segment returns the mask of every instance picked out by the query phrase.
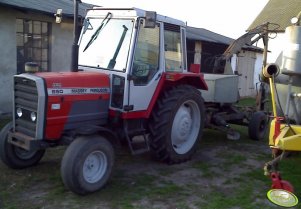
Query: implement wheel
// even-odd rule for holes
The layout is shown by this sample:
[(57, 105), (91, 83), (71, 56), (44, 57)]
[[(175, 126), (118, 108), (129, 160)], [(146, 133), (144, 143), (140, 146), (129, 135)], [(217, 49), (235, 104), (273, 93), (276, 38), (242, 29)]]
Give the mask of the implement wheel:
[(66, 151), (63, 157), (61, 165), (61, 173), (62, 179), (66, 187), (75, 193), (83, 195), (89, 193), (94, 192), (102, 188), (107, 182), (111, 174), (114, 162), (114, 151), (112, 146), (110, 142), (104, 138), (100, 136), (91, 136), (89, 137), (79, 137), (73, 142), (69, 146)]
[(268, 127), (268, 120), (267, 116), (264, 112), (260, 111), (259, 112), (255, 112), (252, 116), (248, 127), (249, 137), (253, 140), (261, 140), (264, 138), (266, 131)]
[(175, 87), (165, 92), (163, 96), (158, 102), (152, 113), (150, 124), (150, 143), (151, 153), (154, 158), (170, 164), (183, 162), (190, 159), (196, 150), (199, 141), (203, 132), (205, 116), (204, 115), (204, 103), (200, 91), (193, 87), (188, 85), (184, 85)]

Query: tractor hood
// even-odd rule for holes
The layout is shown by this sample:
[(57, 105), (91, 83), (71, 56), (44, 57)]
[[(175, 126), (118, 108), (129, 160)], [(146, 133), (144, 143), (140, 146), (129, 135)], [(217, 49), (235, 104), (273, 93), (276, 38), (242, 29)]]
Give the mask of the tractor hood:
[(40, 73), (31, 74), (44, 80), (45, 99), (46, 107), (45, 111), (46, 123), (46, 132), (45, 137), (48, 139), (59, 139), (64, 131), (73, 130), (85, 127), (86, 124), (93, 125), (101, 125), (107, 123), (110, 97), (110, 86), (109, 75), (101, 73), (93, 72), (44, 72)]
[(43, 78), (46, 84), (48, 96), (63, 95), (80, 95), (99, 94), (110, 93), (110, 88), (109, 76), (105, 74), (92, 72), (50, 72), (48, 73), (36, 73), (35, 75), (39, 77)]

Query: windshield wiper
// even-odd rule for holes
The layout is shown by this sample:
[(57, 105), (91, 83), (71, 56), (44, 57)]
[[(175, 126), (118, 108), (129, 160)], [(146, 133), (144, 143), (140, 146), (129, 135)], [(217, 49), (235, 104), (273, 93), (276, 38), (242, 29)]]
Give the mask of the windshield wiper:
[(111, 59), (107, 68), (109, 69), (113, 69), (116, 63), (116, 59), (121, 48), (123, 42), (125, 38), (126, 34), (128, 30), (128, 29), (124, 24), (123, 26), (123, 32), (120, 39), (114, 54), (113, 58)]
[(89, 41), (85, 47), (83, 51), (84, 52), (88, 49), (91, 44), (96, 40), (98, 36), (101, 31), (110, 20), (112, 17), (112, 13), (108, 12), (108, 13), (101, 23), (100, 25), (91, 37)]

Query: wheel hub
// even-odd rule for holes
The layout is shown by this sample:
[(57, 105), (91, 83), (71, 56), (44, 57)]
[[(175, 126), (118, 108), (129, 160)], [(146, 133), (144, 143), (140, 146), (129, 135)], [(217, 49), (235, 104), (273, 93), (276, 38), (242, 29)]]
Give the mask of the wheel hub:
[(104, 175), (107, 168), (107, 159), (104, 153), (100, 151), (96, 151), (94, 152), (89, 154), (86, 159), (83, 165), (83, 176), (86, 181), (90, 183), (94, 183), (100, 180), (103, 176)]
[(201, 120), (200, 115), (200, 111), (197, 104), (193, 101), (189, 100), (182, 104), (179, 108), (174, 118), (172, 127), (171, 138), (174, 149), (178, 154), (183, 154), (190, 150), (197, 138), (199, 130), (200, 130), (200, 122)]
[(179, 124), (178, 135), (182, 142), (184, 140), (185, 142), (185, 138), (189, 135), (191, 127), (192, 121), (190, 120), (192, 120), (190, 115), (186, 113), (184, 114), (183, 114), (182, 118), (180, 118)]

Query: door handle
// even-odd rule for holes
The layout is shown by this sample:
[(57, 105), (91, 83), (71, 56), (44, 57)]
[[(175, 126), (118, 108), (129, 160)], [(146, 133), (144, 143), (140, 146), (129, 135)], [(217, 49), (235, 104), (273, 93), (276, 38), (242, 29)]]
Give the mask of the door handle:
[(157, 80), (161, 77), (162, 73), (159, 73), (155, 79), (156, 80)]

